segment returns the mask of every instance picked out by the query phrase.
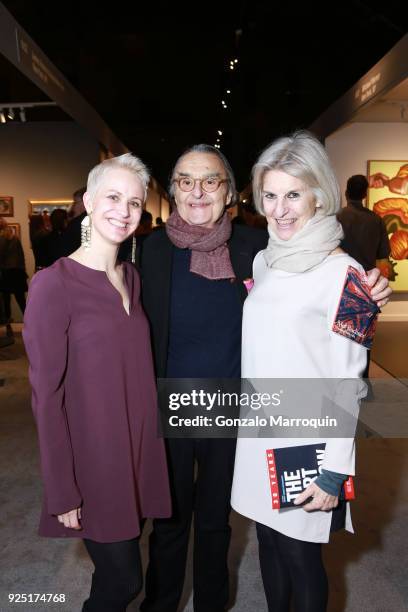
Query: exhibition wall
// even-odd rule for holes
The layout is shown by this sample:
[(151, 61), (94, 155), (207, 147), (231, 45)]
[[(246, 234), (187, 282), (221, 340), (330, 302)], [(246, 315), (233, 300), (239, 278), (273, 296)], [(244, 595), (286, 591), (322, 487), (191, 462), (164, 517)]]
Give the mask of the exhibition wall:
[[(358, 174), (367, 175), (367, 161), (372, 160), (406, 160), (408, 156), (408, 123), (364, 123), (351, 123), (335, 132), (325, 139), (325, 145), (336, 172), (343, 198), (343, 205), (346, 205), (344, 196), (347, 180), (351, 175)], [(385, 320), (408, 320), (408, 297), (406, 293), (396, 293), (391, 302), (384, 308), (380, 317)]]
[[(21, 230), (21, 238), (26, 260), (26, 270), (30, 277), (34, 271), (34, 260), (30, 244), (28, 222), (28, 200), (72, 199), (72, 193), (85, 183), (90, 168), (99, 161), (99, 143), (74, 122), (35, 122), (29, 123), (9, 122), (0, 126), (0, 196), (11, 196), (14, 200), (14, 210), (13, 217), (4, 217), (8, 223), (19, 223)], [(13, 300), (13, 317), (15, 321), (21, 321), (21, 316)]]

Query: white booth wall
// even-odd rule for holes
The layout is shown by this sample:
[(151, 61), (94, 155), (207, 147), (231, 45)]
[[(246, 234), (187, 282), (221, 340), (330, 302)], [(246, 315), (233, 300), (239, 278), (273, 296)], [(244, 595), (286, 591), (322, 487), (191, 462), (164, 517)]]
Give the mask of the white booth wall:
[[(10, 122), (0, 125), (0, 194), (14, 197), (14, 217), (6, 217), (7, 222), (20, 224), (22, 243), (25, 255), (27, 273), (31, 276), (34, 270), (34, 260), (30, 244), (28, 222), (28, 200), (71, 199), (73, 192), (84, 185), (89, 171), (99, 161), (99, 143), (75, 122)], [(16, 322), (22, 320), (13, 298), (13, 317)]]
[[(408, 160), (408, 123), (359, 123), (355, 122), (342, 128), (329, 136), (324, 142), (337, 176), (343, 196), (343, 205), (345, 205), (344, 193), (346, 188), (347, 179), (351, 176), (357, 174), (367, 175), (367, 160)], [(408, 300), (405, 292), (394, 296), (387, 306), (382, 309), (381, 319), (388, 320), (408, 320)]]

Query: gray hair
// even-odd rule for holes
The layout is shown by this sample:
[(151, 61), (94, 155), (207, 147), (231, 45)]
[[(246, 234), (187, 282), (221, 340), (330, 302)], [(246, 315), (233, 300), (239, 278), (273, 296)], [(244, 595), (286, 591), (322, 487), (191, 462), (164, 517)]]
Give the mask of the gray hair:
[(93, 199), (102, 180), (108, 171), (118, 169), (124, 169), (129, 171), (135, 175), (141, 182), (144, 188), (145, 194), (144, 200), (146, 200), (148, 186), (150, 179), (150, 174), (145, 164), (137, 157), (130, 153), (127, 153), (122, 155), (104, 160), (93, 168), (88, 175), (87, 186), (87, 192), (91, 200)]
[(211, 145), (205, 144), (198, 144), (190, 147), (183, 152), (177, 160), (171, 172), (169, 188), (168, 189), (170, 197), (174, 200), (174, 185), (173, 181), (177, 165), (182, 158), (190, 153), (202, 153), (215, 155), (220, 160), (224, 167), (226, 172), (229, 186), (229, 192), (231, 195), (231, 201), (229, 205), (230, 207), (237, 203), (238, 197), (234, 175), (230, 164), (227, 159), (219, 149)]
[(262, 192), (264, 175), (271, 170), (278, 170), (300, 179), (307, 184), (314, 194), (317, 202), (320, 204), (319, 213), (326, 216), (335, 214), (340, 208), (341, 198), (340, 189), (333, 169), (330, 163), (327, 153), (321, 143), (310, 133), (306, 131), (297, 131), (292, 135), (278, 139), (264, 150), (253, 167), (252, 172), (252, 186), (255, 205), (258, 211), (264, 215), (262, 200)]

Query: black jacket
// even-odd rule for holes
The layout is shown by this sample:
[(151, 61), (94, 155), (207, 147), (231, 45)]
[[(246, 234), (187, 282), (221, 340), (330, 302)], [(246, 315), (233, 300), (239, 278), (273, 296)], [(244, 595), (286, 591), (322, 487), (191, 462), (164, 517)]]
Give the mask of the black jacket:
[(351, 201), (348, 205), (340, 210), (337, 217), (343, 227), (344, 237), (340, 247), (363, 266), (366, 271), (370, 270), (376, 266), (376, 260), (389, 257), (390, 251), (390, 246), (387, 231), (383, 219), (371, 210), (365, 207), (361, 201)]
[[(142, 280), (142, 297), (143, 305), (151, 326), (152, 342), (156, 373), (158, 377), (166, 377), (168, 346), (171, 287), (172, 259), (175, 247), (168, 238), (164, 229), (151, 234), (144, 244), (141, 252), (139, 264)], [(228, 243), (232, 265), (236, 276), (236, 281), (239, 285), (239, 293), (242, 305), (247, 295), (243, 280), (252, 277), (252, 265), (255, 255), (266, 246), (268, 238), (266, 231), (245, 226), (233, 225), (232, 235)]]

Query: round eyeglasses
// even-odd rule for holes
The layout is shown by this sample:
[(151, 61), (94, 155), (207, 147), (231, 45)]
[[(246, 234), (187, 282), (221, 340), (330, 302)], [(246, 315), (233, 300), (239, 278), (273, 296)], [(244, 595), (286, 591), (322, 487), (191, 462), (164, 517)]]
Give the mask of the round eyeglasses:
[(221, 179), (214, 177), (209, 177), (201, 179), (193, 179), (195, 178), (184, 176), (186, 177), (182, 177), (173, 179), (173, 182), (178, 184), (179, 189), (185, 192), (189, 192), (193, 190), (195, 186), (196, 182), (199, 182), (201, 189), (206, 192), (209, 193), (217, 191), (220, 185), (225, 182), (228, 182), (228, 179)]

